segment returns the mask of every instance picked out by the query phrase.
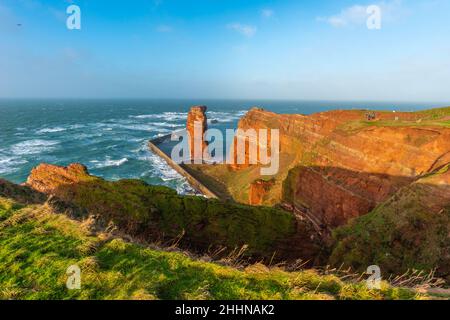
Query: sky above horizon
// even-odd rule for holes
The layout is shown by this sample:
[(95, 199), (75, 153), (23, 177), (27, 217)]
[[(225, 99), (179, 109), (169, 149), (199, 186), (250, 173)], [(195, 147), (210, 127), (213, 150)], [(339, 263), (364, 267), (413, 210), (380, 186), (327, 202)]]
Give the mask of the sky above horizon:
[[(0, 0), (0, 97), (17, 98), (77, 97), (82, 98), (195, 98), (349, 100), (450, 102), (450, 0), (329, 0), (325, 1), (271, 0), (129, 0)], [(69, 30), (66, 26), (67, 6), (77, 4), (81, 10), (81, 30)], [(366, 23), (368, 17), (366, 7), (377, 4), (382, 13), (381, 30), (368, 30)]]

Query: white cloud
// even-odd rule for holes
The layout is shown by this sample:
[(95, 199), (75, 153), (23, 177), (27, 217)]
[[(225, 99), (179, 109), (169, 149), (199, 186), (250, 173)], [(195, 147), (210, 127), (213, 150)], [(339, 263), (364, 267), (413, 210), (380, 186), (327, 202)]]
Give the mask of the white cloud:
[(359, 5), (355, 5), (353, 6), (342, 10), (339, 14), (324, 18), (319, 18), (320, 21), (324, 21), (328, 23), (334, 27), (343, 27), (352, 24), (362, 24), (366, 21), (367, 17), (366, 11), (367, 7)]
[(160, 25), (155, 29), (159, 32), (164, 33), (172, 32), (173, 30), (174, 29), (170, 26), (166, 25)]
[(401, 15), (406, 11), (402, 6), (402, 0), (391, 0), (365, 5), (361, 5), (357, 4), (344, 9), (339, 13), (331, 16), (325, 17), (318, 17), (317, 20), (323, 22), (325, 22), (336, 28), (349, 26), (352, 25), (365, 25), (368, 17), (367, 8), (371, 5), (376, 5), (380, 7), (383, 19), (383, 21), (390, 21), (394, 20)]
[(228, 25), (227, 24), (227, 28), (231, 30), (233, 30), (247, 37), (251, 37), (255, 35), (257, 31), (257, 28), (254, 26), (241, 24), (239, 23), (232, 23)]
[(274, 15), (274, 11), (270, 9), (266, 9), (268, 8), (261, 10), (261, 16), (265, 18), (270, 18)]

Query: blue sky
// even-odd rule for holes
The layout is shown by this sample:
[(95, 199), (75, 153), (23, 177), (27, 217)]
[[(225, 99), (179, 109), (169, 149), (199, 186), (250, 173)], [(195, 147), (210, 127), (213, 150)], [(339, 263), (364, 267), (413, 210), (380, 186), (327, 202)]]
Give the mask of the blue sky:
[[(272, 0), (135, 0), (131, 1), (117, 0), (0, 0), (0, 97), (100, 97), (298, 99), (331, 100), (389, 100), (450, 102), (450, 0), (328, 0), (324, 1)], [(382, 29), (370, 31), (366, 26), (367, 15), (364, 9), (370, 5), (378, 5), (382, 11)], [(73, 3), (81, 8), (81, 30), (67, 30), (66, 25), (66, 8)]]

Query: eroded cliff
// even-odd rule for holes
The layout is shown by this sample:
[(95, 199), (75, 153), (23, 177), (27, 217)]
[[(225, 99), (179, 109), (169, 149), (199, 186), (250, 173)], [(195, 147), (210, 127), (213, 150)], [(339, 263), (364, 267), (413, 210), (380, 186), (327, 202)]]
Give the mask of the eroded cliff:
[(424, 175), (450, 162), (450, 108), (408, 113), (394, 112), (376, 112), (374, 120), (367, 120), (367, 111), (331, 111), (309, 115), (282, 115), (254, 108), (241, 119), (238, 126), (241, 130), (256, 129), (278, 129), (280, 134), (280, 168), (278, 174), (274, 176), (272, 184), (261, 187), (259, 172), (260, 165), (244, 165), (207, 169), (209, 174), (227, 185), (230, 192), (236, 200), (245, 203), (272, 205), (279, 203), (291, 205), (317, 219), (324, 225), (331, 228), (345, 224), (349, 219), (366, 214), (401, 189)]

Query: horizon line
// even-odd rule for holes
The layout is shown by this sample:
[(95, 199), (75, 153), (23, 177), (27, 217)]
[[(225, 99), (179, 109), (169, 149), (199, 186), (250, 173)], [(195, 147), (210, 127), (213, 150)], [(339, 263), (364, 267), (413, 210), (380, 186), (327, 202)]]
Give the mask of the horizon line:
[(205, 97), (201, 98), (193, 97), (178, 97), (174, 98), (164, 97), (0, 97), (0, 100), (181, 100), (179, 101), (186, 100), (225, 101), (275, 101), (298, 102), (340, 102), (344, 103), (347, 102), (370, 103), (418, 103), (437, 104), (441, 104), (444, 106), (450, 106), (450, 100), (446, 101), (426, 100), (400, 100), (395, 99), (391, 100), (351, 99), (316, 99), (294, 98), (224, 98), (216, 97), (218, 98)]

